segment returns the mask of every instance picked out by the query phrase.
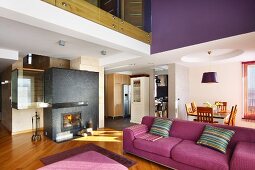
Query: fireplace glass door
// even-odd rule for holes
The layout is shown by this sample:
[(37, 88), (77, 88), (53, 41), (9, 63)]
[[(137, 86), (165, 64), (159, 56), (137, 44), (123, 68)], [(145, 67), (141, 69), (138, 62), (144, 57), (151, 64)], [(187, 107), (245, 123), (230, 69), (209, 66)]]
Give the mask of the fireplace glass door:
[(63, 114), (63, 131), (77, 129), (82, 127), (81, 114), (82, 113), (65, 113), (67, 114)]

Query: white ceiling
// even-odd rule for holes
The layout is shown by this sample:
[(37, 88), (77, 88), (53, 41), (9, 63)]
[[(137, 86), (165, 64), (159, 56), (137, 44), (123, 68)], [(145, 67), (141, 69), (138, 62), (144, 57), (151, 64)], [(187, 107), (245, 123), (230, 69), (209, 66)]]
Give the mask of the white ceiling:
[[(113, 55), (121, 52), (120, 51), (99, 45), (88, 42), (67, 36), (50, 31), (42, 29), (21, 23), (0, 17), (0, 25), (1, 23), (0, 32), (0, 36), (1, 40), (0, 43), (0, 47), (3, 48), (15, 50), (19, 51), (22, 58), (29, 53), (45, 55), (60, 58), (68, 59), (72, 59), (76, 58), (80, 56), (88, 56), (100, 58), (106, 57), (109, 55)], [(66, 43), (64, 47), (58, 45), (58, 40), (64, 40)], [(107, 55), (101, 55), (102, 50), (107, 50)]]
[(239, 50), (233, 49), (214, 49), (212, 50), (195, 53), (189, 54), (185, 56), (181, 57), (181, 61), (191, 63), (203, 63), (207, 62), (218, 61), (233, 58), (238, 56), (242, 54), (243, 52), (244, 51), (237, 49)]
[[(244, 34), (227, 38), (217, 40), (195, 45), (186, 47), (164, 52), (151, 55), (146, 57), (142, 57), (122, 62), (111, 64), (105, 66), (107, 72), (118, 72), (150, 68), (153, 69), (167, 69), (167, 64), (172, 63), (177, 63), (188, 67), (199, 66), (223, 63), (225, 62), (229, 62), (248, 61), (255, 60), (255, 32), (251, 32), (253, 33)], [(207, 59), (200, 62), (187, 62), (180, 60), (185, 56), (194, 56), (195, 55), (198, 54), (200, 58), (206, 57)], [(217, 49), (217, 51), (225, 51), (225, 55), (221, 54), (219, 60), (219, 55), (212, 55), (213, 59), (208, 59), (207, 52), (210, 51), (214, 52), (214, 49)], [(228, 49), (227, 51), (223, 49)]]

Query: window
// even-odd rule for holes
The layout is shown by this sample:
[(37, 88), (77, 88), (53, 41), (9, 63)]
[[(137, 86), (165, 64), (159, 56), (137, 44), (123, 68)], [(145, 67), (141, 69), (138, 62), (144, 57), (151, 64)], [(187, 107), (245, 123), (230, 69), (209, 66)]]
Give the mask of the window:
[(244, 98), (244, 118), (246, 119), (255, 120), (255, 61), (251, 62), (244, 62), (243, 65), (243, 81), (244, 88), (243, 86)]

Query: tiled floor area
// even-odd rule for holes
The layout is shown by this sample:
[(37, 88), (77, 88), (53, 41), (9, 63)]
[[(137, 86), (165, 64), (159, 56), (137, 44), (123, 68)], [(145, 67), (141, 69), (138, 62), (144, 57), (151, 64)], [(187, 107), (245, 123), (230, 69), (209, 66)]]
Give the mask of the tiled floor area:
[(114, 118), (108, 117), (110, 118), (106, 118), (105, 121), (105, 128), (109, 128), (117, 130), (121, 130), (120, 131), (127, 127), (134, 125), (134, 123), (130, 123), (130, 118), (127, 118), (119, 117), (112, 119)]

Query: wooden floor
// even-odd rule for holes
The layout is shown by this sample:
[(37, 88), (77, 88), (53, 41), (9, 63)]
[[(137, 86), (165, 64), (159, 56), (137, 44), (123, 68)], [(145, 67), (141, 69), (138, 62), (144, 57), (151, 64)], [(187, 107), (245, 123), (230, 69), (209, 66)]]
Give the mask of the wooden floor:
[[(40, 162), (40, 158), (41, 158), (57, 153), (76, 147), (82, 145), (89, 143), (93, 143), (114, 152), (118, 154), (123, 155), (122, 150), (122, 132), (105, 129), (101, 131), (93, 138), (88, 139), (82, 138), (78, 138), (80, 139), (61, 143), (56, 143), (44, 136), (41, 141), (36, 143), (31, 142), (31, 133), (20, 134), (12, 136), (3, 128), (0, 123), (0, 170), (10, 170), (14, 169), (25, 170), (33, 170), (41, 167), (44, 165)], [(124, 156), (137, 162), (136, 165), (132, 166), (129, 170), (163, 170), (168, 169), (164, 167), (143, 159), (129, 154), (124, 154)]]

